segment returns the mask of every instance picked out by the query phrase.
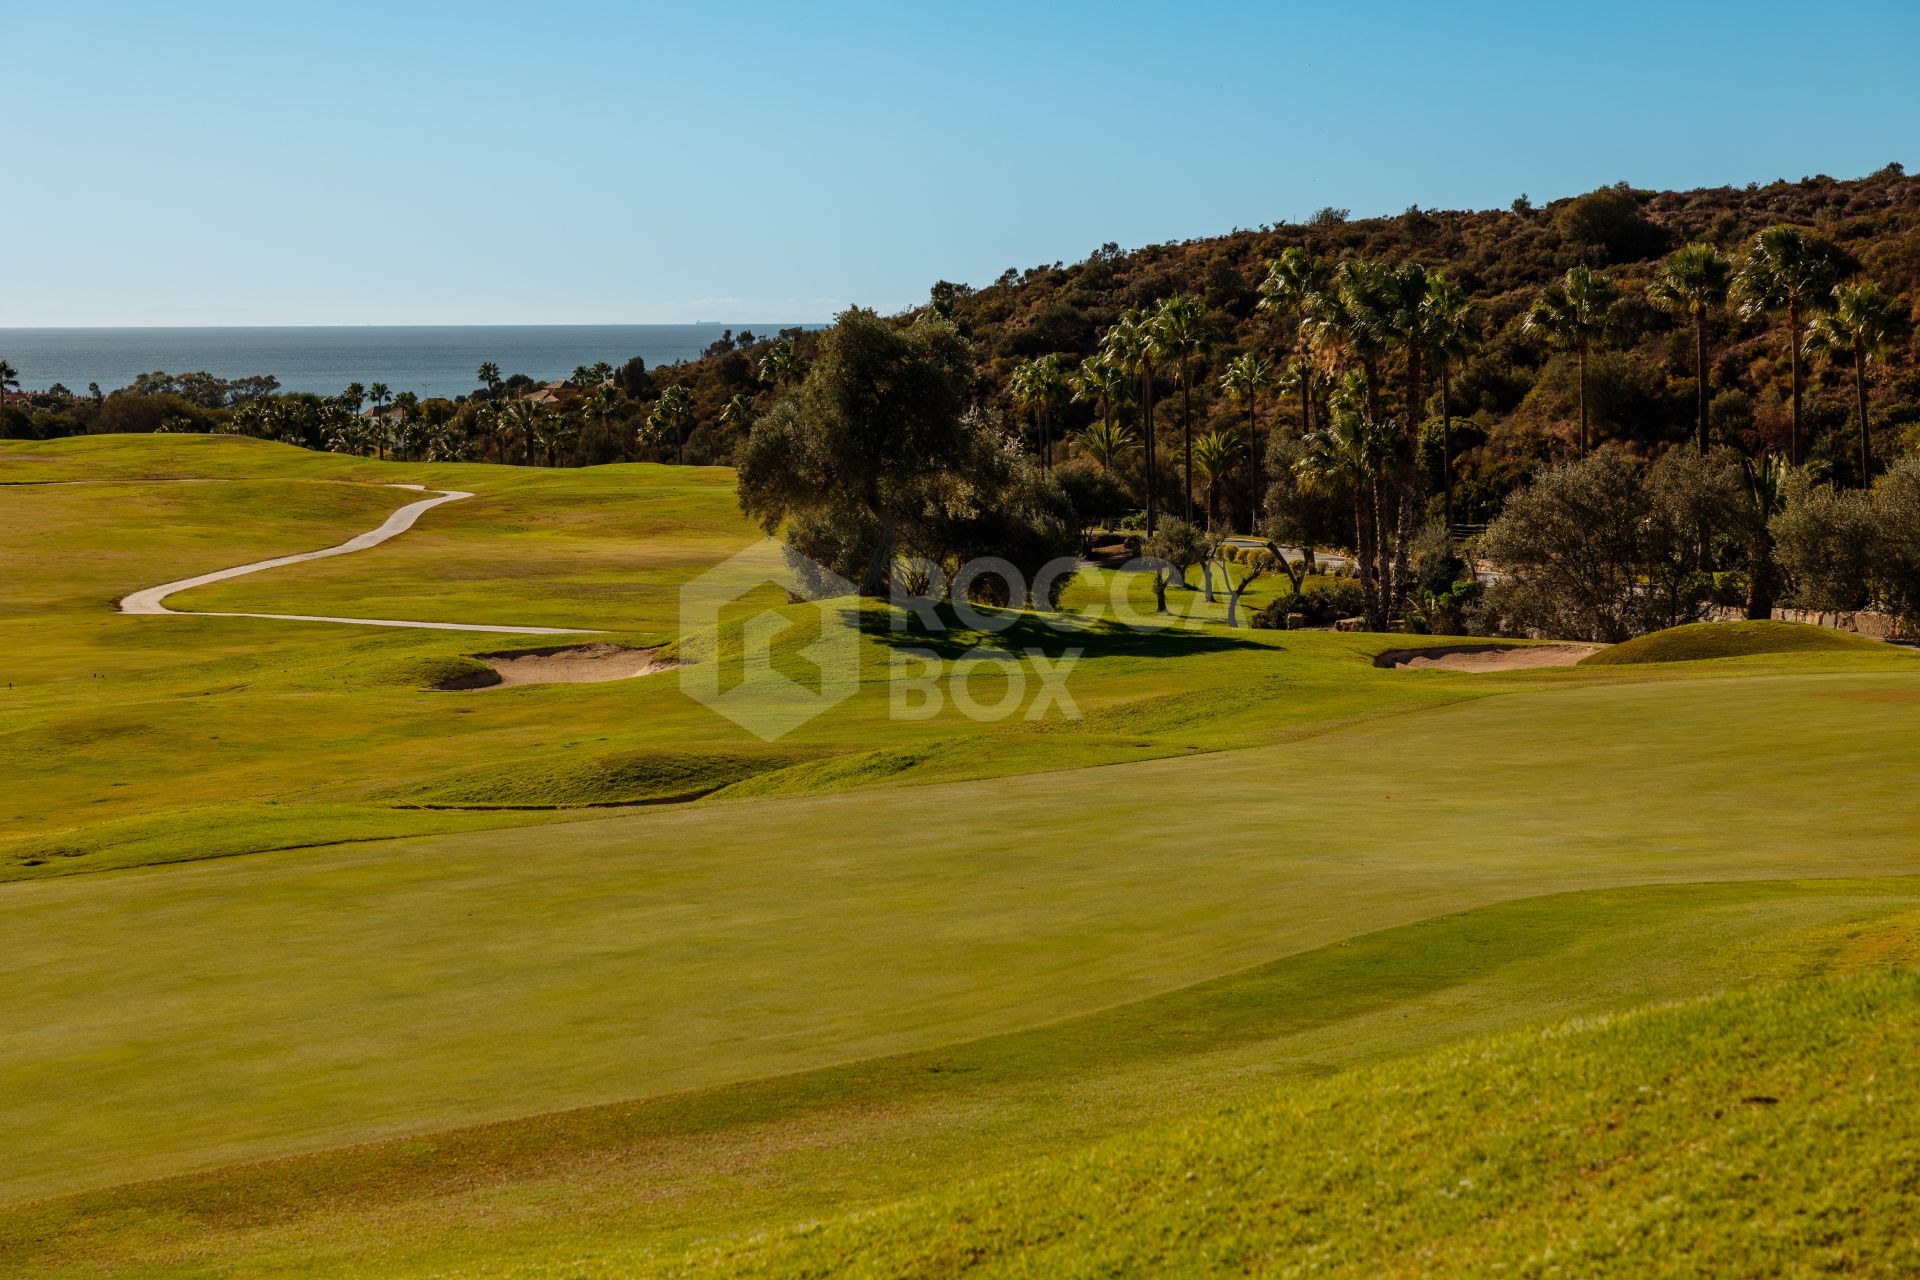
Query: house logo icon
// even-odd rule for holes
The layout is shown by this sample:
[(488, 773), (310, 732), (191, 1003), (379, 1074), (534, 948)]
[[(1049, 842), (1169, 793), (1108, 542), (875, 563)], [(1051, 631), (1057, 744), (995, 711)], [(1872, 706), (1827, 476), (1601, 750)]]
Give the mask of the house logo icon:
[(859, 685), (860, 607), (853, 583), (770, 539), (765, 539), (690, 579), (680, 590), (681, 657), (680, 688), (690, 697), (767, 742), (779, 739), (853, 695)]

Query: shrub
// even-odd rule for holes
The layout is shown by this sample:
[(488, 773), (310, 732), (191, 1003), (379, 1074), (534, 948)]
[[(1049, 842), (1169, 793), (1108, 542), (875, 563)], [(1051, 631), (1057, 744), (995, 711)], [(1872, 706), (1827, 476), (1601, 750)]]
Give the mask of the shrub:
[(1309, 626), (1329, 626), (1340, 619), (1360, 614), (1365, 606), (1358, 585), (1342, 582), (1331, 586), (1314, 586), (1299, 594), (1291, 593), (1271, 601), (1253, 617), (1251, 624), (1254, 628), (1281, 630), (1286, 628), (1289, 614), (1304, 614)]
[(1787, 509), (1769, 523), (1775, 542), (1775, 562), (1787, 579), (1789, 599), (1799, 608), (1817, 611), (1853, 611), (1865, 607), (1871, 595), (1870, 573), (1876, 538), (1875, 515), (1870, 497), (1862, 492), (1836, 490), (1826, 486), (1811, 487), (1803, 485), (1790, 497)]

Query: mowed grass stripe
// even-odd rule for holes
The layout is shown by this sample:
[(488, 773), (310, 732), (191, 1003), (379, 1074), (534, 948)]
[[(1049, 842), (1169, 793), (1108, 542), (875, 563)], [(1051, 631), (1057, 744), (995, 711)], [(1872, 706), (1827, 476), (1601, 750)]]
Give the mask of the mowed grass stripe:
[(1378, 1068), (1032, 1165), (983, 1185), (916, 1196), (881, 1214), (836, 1216), (771, 1239), (745, 1239), (656, 1270), (589, 1253), (534, 1262), (514, 1272), (524, 1280), (586, 1280), (647, 1274), (753, 1277), (1482, 1276), (1502, 1274), (1600, 1276), (1914, 1275), (1920, 1268), (1920, 1182), (1912, 1175), (1920, 1122), (1902, 1100), (1920, 1091), (1920, 976), (1908, 970), (1769, 988), (1572, 1026), (1550, 1027)]
[(0, 932), (14, 940), (15, 972), (0, 998), (0, 1111), (6, 1195), (20, 1197), (389, 1135), (690, 1088), (979, 1037), (1140, 998), (1352, 935), (1480, 904), (1564, 889), (1672, 880), (1899, 874), (1920, 870), (1908, 791), (1920, 754), (1909, 677), (1849, 675), (1551, 689), (1368, 723), (1318, 739), (1245, 752), (924, 788), (722, 804), (562, 826), (487, 832), (9, 886), (0, 891)]
[(617, 1258), (636, 1269), (707, 1237), (760, 1230), (818, 1214), (828, 1188), (837, 1207), (888, 1201), (1236, 1098), (1249, 1100), (1352, 1065), (1567, 1016), (1600, 1013), (1747, 984), (1920, 960), (1920, 880), (1765, 882), (1593, 891), (1506, 903), (1363, 936), (1179, 991), (1036, 1029), (953, 1046), (689, 1093), (244, 1166), (0, 1211), (0, 1254), (22, 1274), (119, 1273), (368, 1275), (507, 1274), (560, 1259)]

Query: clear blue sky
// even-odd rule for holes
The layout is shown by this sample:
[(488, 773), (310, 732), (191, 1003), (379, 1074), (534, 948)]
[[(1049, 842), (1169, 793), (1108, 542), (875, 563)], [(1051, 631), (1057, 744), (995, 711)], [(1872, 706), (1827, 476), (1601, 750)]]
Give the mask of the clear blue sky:
[(1613, 181), (1686, 187), (1920, 164), (1920, 2), (1708, 3), (1001, 3), (407, 3), (98, 4), (80, 0), (0, 0), (0, 120), (5, 121), (5, 195), (0, 200), (0, 325), (771, 321), (822, 319), (851, 301), (891, 310), (921, 300), (936, 277), (984, 283), (1009, 266), (1079, 258), (1109, 239), (1128, 247), (1302, 217), (1329, 203), (1366, 215), (1422, 207), (1502, 207), (1523, 191), (1542, 201)]

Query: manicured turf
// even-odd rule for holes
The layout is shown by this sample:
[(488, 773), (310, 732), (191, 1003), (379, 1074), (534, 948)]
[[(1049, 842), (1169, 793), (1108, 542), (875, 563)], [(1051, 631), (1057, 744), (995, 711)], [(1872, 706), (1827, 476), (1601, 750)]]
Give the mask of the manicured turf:
[[(0, 571), (10, 587), (1, 617), (0, 728), (14, 771), (0, 788), (0, 881), (288, 847), (559, 819), (500, 806), (646, 803), (750, 779), (759, 792), (966, 777), (1151, 757), (1270, 740), (1272, 736), (1477, 695), (1474, 686), (1348, 676), (1337, 663), (1369, 653), (1378, 639), (1182, 630), (1156, 636), (1105, 623), (1073, 637), (1029, 621), (1005, 637), (950, 632), (936, 646), (952, 657), (981, 642), (1086, 650), (1070, 684), (1084, 722), (976, 724), (949, 705), (932, 721), (894, 721), (883, 675), (896, 649), (926, 639), (893, 632), (888, 610), (868, 609), (857, 697), (782, 740), (777, 751), (687, 697), (673, 673), (630, 682), (453, 693), (425, 692), (474, 654), (516, 647), (510, 638), (221, 618), (119, 616), (109, 601), (134, 589), (251, 559), (325, 546), (371, 526), (410, 496), (386, 481), (464, 486), (481, 496), (432, 511), (415, 530), (370, 552), (272, 571), (176, 596), (179, 607), (592, 626), (637, 644), (675, 635), (678, 584), (758, 537), (738, 516), (724, 476), (709, 470), (627, 466), (569, 471), (383, 464), (234, 439), (159, 437), (0, 444), (0, 477), (99, 482), (0, 486)], [(990, 700), (998, 677), (976, 676), (976, 693)]]
[[(1483, 902), (1581, 886), (1744, 877), (1895, 874), (1915, 870), (1908, 782), (1920, 765), (1911, 676), (1839, 675), (1554, 689), (1393, 717), (1271, 748), (937, 786), (660, 808), (602, 821), (452, 835), (15, 885), (0, 895), (0, 924), (22, 969), (0, 992), (0, 1025), (51, 1028), (0, 1065), (0, 1112), (17, 1138), (4, 1185), (26, 1195), (123, 1176), (740, 1079), (992, 1033), (1147, 995), (1338, 938)], [(1779, 725), (1794, 726), (1795, 751), (1776, 749)]]
[(1608, 666), (1699, 661), (1788, 653), (1872, 651), (1881, 643), (1850, 633), (1805, 624), (1779, 621), (1730, 621), (1691, 624), (1656, 632), (1603, 649), (1581, 660), (1584, 666)]
[[(835, 1218), (770, 1240), (743, 1241), (695, 1256), (699, 1274), (781, 1277), (1228, 1275), (1294, 1276), (1687, 1275), (1843, 1274), (1902, 1278), (1920, 1270), (1920, 1189), (1913, 1163), (1920, 1125), (1911, 1108), (1888, 1103), (1920, 1092), (1920, 976), (1907, 973), (1770, 989), (1445, 1050), (1037, 1164), (977, 1187), (916, 1197), (882, 1214)], [(619, 1264), (568, 1262), (523, 1270), (523, 1276), (597, 1277), (634, 1274)]]
[[(560, 472), (368, 463), (241, 441), (185, 438), (0, 445), (0, 479), (102, 481), (0, 488), (1, 627), (15, 684), (1, 707), (0, 895), (10, 974), (0, 989), (0, 1205), (0, 1274), (572, 1275), (857, 1265), (904, 1270), (900, 1248), (943, 1268), (959, 1211), (1009, 1226), (977, 1247), (981, 1263), (1008, 1264), (995, 1239), (1073, 1242), (1095, 1199), (1008, 1220), (990, 1192), (923, 1192), (964, 1178), (1059, 1179), (1030, 1161), (1223, 1105), (1282, 1108), (1325, 1143), (1340, 1107), (1387, 1115), (1366, 1077), (1307, 1078), (1549, 1020), (1829, 971), (1913, 963), (1920, 911), (1911, 782), (1920, 766), (1920, 658), (1883, 644), (1487, 675), (1374, 669), (1372, 656), (1420, 638), (1133, 627), (1089, 612), (1140, 582), (1092, 574), (1075, 586), (1079, 631), (1020, 614), (1003, 634), (904, 631), (887, 605), (836, 606), (858, 624), (852, 697), (773, 744), (690, 699), (674, 673), (614, 684), (428, 693), (424, 686), (502, 639), (235, 619), (121, 617), (112, 596), (190, 573), (341, 540), (406, 500), (387, 480), (480, 492), (378, 550), (192, 592), (184, 606), (584, 625), (721, 667), (738, 660), (739, 624), (679, 638), (671, 588), (751, 540), (720, 473), (639, 467)], [(1069, 683), (1079, 719), (897, 718), (884, 673), (903, 648), (955, 658), (982, 644), (1083, 651)], [(1119, 1270), (1153, 1269), (1142, 1249), (1177, 1210), (1146, 1207), (1109, 1256)], [(880, 1235), (837, 1215), (851, 1206), (890, 1214)], [(1282, 1229), (1246, 1205), (1247, 1249)], [(801, 676), (800, 628), (773, 655)], [(1475, 1260), (1514, 1260), (1491, 1227)], [(1298, 1169), (1252, 1185), (1295, 1198)], [(1412, 1215), (1396, 1228), (1412, 1241), (1444, 1218)], [(1444, 1058), (1403, 1077), (1442, 1080)]]
[(1920, 890), (1912, 880), (1697, 885), (1595, 892), (1513, 902), (1368, 935), (1163, 996), (1008, 1036), (632, 1104), (549, 1115), (90, 1194), (0, 1213), (0, 1258), (13, 1257), (23, 1275), (63, 1274), (61, 1258), (92, 1258), (84, 1273), (355, 1275), (574, 1273), (573, 1268), (640, 1270), (711, 1239), (811, 1220), (832, 1207), (878, 1204), (1231, 1100), (1265, 1099), (1334, 1070), (1574, 1014), (1594, 1014), (1741, 985), (1909, 963), (1920, 957)]

